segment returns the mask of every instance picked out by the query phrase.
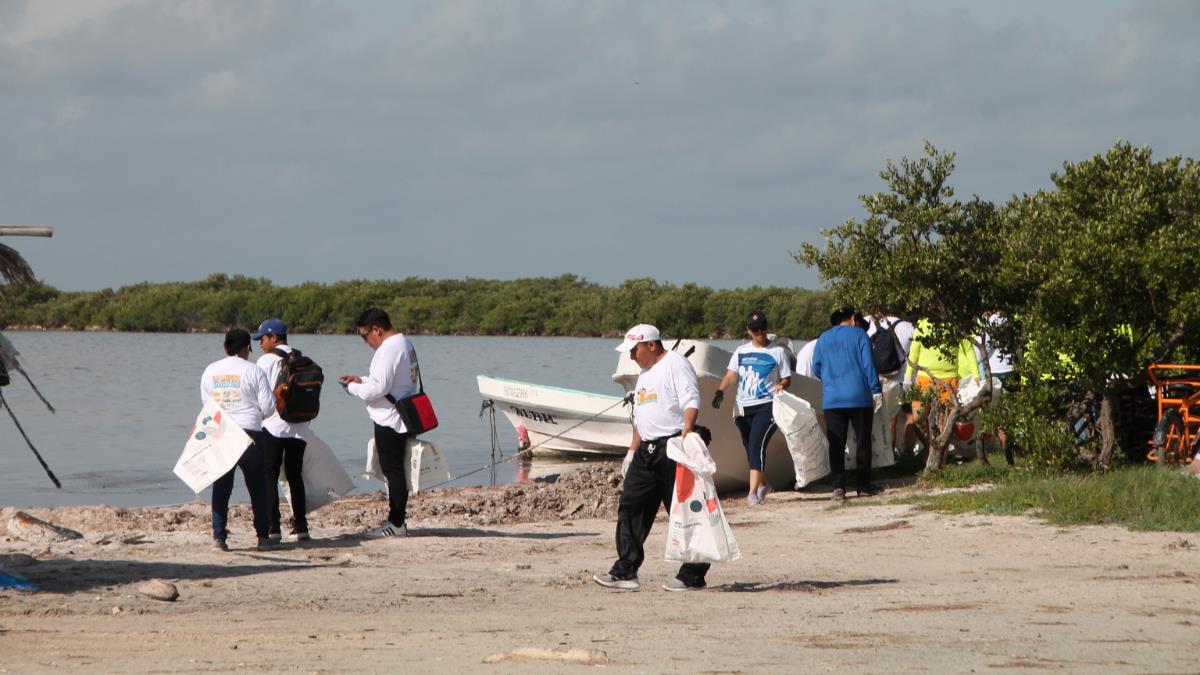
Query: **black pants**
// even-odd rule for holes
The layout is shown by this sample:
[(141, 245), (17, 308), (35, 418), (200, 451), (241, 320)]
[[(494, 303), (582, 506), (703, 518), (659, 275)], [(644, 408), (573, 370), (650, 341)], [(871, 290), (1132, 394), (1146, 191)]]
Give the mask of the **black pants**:
[(834, 488), (845, 488), (845, 455), (848, 427), (853, 424), (856, 440), (856, 479), (858, 487), (864, 487), (870, 483), (872, 452), (872, 423), (874, 412), (872, 407), (825, 409), (826, 433), (828, 442), (832, 484)]
[(408, 494), (409, 493), (405, 462), (405, 450), (409, 434), (402, 434), (393, 429), (374, 424), (374, 437), (381, 470), (387, 483), (389, 498), (389, 511), (388, 520), (397, 527), (405, 524)]
[(270, 534), (281, 534), (281, 518), (278, 485), (281, 467), (288, 481), (294, 523), (293, 532), (309, 532), (306, 516), (306, 495), (302, 476), (303, 458), (307, 443), (303, 440), (296, 438), (277, 438), (264, 429), (260, 439), (264, 449), (267, 478), (267, 490), (270, 504), (269, 519)]
[[(670, 508), (675, 479), (676, 463), (666, 457), (666, 439), (655, 442), (645, 442), (636, 450), (624, 482), (619, 500), (616, 533), (617, 560), (609, 571), (612, 576), (619, 579), (637, 578), (638, 571), (645, 558), (644, 543), (649, 534), (660, 505)], [(705, 586), (705, 576), (710, 566), (708, 563), (683, 563), (675, 577), (688, 586)]]

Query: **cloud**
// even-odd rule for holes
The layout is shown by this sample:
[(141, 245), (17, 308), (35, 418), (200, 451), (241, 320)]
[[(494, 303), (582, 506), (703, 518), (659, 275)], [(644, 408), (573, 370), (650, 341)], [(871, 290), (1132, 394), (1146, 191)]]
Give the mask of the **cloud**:
[[(53, 256), (32, 260), (52, 284), (81, 288), (204, 276), (212, 270), (267, 275), (281, 282), (417, 275), (510, 277), (572, 272), (609, 284), (636, 275), (730, 287), (758, 283), (815, 284), (815, 274), (796, 266), (786, 253), (824, 228), (862, 214), (856, 195), (881, 189), (877, 174), (887, 160), (920, 153), (924, 138), (959, 154), (958, 192), (999, 200), (1043, 186), (1059, 164), (1105, 150), (1118, 136), (1169, 153), (1197, 153), (1189, 110), (1196, 109), (1196, 56), (1190, 41), (1198, 22), (1194, 3), (1147, 3), (1077, 19), (1086, 3), (980, 5), (947, 0), (918, 5), (864, 0), (845, 3), (609, 3), (448, 1), (436, 3), (147, 1), (0, 5), (0, 84), (8, 95), (1, 102), (0, 219), (58, 224)], [(263, 256), (280, 229), (322, 245), (302, 248), (303, 264)], [(99, 265), (90, 254), (102, 239), (113, 250)]]

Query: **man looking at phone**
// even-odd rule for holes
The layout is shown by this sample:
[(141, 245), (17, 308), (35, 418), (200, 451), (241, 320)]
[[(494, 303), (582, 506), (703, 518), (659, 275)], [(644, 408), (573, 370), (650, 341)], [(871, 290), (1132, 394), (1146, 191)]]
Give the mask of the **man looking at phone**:
[(356, 321), (358, 336), (375, 352), (366, 376), (342, 375), (339, 380), (350, 394), (366, 402), (367, 412), (373, 423), (373, 435), (381, 469), (388, 486), (389, 510), (388, 520), (364, 534), (369, 538), (407, 536), (406, 513), (408, 494), (405, 461), (406, 444), (411, 435), (394, 405), (387, 397), (400, 401), (419, 392), (419, 368), (415, 349), (406, 337), (394, 329), (387, 313), (380, 308), (369, 308)]

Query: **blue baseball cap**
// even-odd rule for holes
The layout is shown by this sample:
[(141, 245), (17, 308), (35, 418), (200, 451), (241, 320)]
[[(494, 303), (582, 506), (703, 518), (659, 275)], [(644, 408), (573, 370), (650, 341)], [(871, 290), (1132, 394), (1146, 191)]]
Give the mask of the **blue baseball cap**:
[(278, 336), (282, 335), (287, 336), (287, 329), (284, 323), (278, 319), (269, 319), (262, 322), (258, 328), (250, 337), (254, 340), (258, 340), (267, 335)]

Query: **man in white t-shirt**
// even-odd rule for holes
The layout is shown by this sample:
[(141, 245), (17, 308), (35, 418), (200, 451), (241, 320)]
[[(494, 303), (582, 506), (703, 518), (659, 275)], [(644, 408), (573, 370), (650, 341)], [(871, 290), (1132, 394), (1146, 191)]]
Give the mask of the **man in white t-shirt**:
[(364, 534), (369, 538), (407, 536), (406, 514), (408, 495), (405, 461), (405, 451), (410, 434), (389, 395), (394, 401), (409, 397), (419, 392), (419, 368), (415, 349), (404, 335), (394, 329), (386, 312), (376, 307), (364, 312), (356, 321), (359, 337), (375, 351), (367, 377), (344, 375), (338, 378), (350, 394), (365, 401), (368, 414), (373, 423), (373, 435), (381, 469), (388, 486), (389, 510), (388, 519), (378, 527)]
[[(307, 445), (301, 434), (308, 426), (308, 422), (289, 422), (284, 420), (277, 411), (263, 421), (263, 430), (260, 440), (263, 447), (269, 505), (269, 537), (273, 543), (281, 540), (281, 518), (278, 485), (281, 469), (287, 478), (293, 514), (293, 538), (297, 541), (310, 540), (306, 515), (306, 497), (302, 473), (304, 453)], [(280, 319), (269, 319), (262, 322), (257, 330), (251, 336), (251, 340), (258, 340), (263, 354), (256, 362), (272, 389), (279, 383), (283, 360), (279, 353), (291, 354), (294, 350), (287, 342), (287, 327)]]
[[(873, 338), (881, 330), (891, 329), (895, 337), (903, 361), (899, 370), (891, 373), (878, 373), (882, 385), (891, 380), (902, 387), (908, 366), (908, 357), (915, 329), (912, 323), (881, 311), (876, 311), (870, 317), (867, 332), (869, 338)], [(912, 443), (916, 440), (912, 417), (913, 412), (911, 403), (902, 403), (896, 416), (889, 420), (890, 434), (898, 448), (908, 447), (909, 443), (902, 439), (896, 439), (896, 430), (900, 416), (906, 416), (906, 435), (911, 437)]]
[[(634, 389), (634, 426), (631, 443), (622, 467), (624, 479), (618, 507), (616, 538), (618, 558), (607, 574), (595, 574), (593, 579), (603, 587), (632, 590), (640, 588), (637, 573), (645, 557), (644, 546), (660, 504), (669, 509), (674, 488), (676, 463), (666, 456), (667, 440), (673, 437), (684, 437), (695, 429), (700, 406), (698, 381), (692, 365), (678, 353), (664, 349), (658, 328), (641, 323), (629, 330), (617, 351), (628, 354), (642, 369)], [(662, 585), (668, 591), (702, 590), (706, 585), (705, 576), (710, 566), (706, 563), (683, 563), (675, 577)]]
[(214, 482), (212, 488), (212, 523), (215, 549), (227, 551), (227, 527), (228, 505), (234, 482), (234, 471), (240, 466), (251, 501), (254, 526), (260, 550), (272, 547), (268, 535), (269, 507), (262, 448), (259, 440), (263, 419), (275, 412), (273, 395), (263, 372), (249, 360), (251, 341), (249, 333), (241, 329), (233, 329), (226, 334), (224, 344), (226, 357), (207, 366), (201, 378), (200, 388), (202, 405), (212, 401), (219, 405), (226, 416), (245, 431), (254, 440), (246, 449), (234, 468)]

